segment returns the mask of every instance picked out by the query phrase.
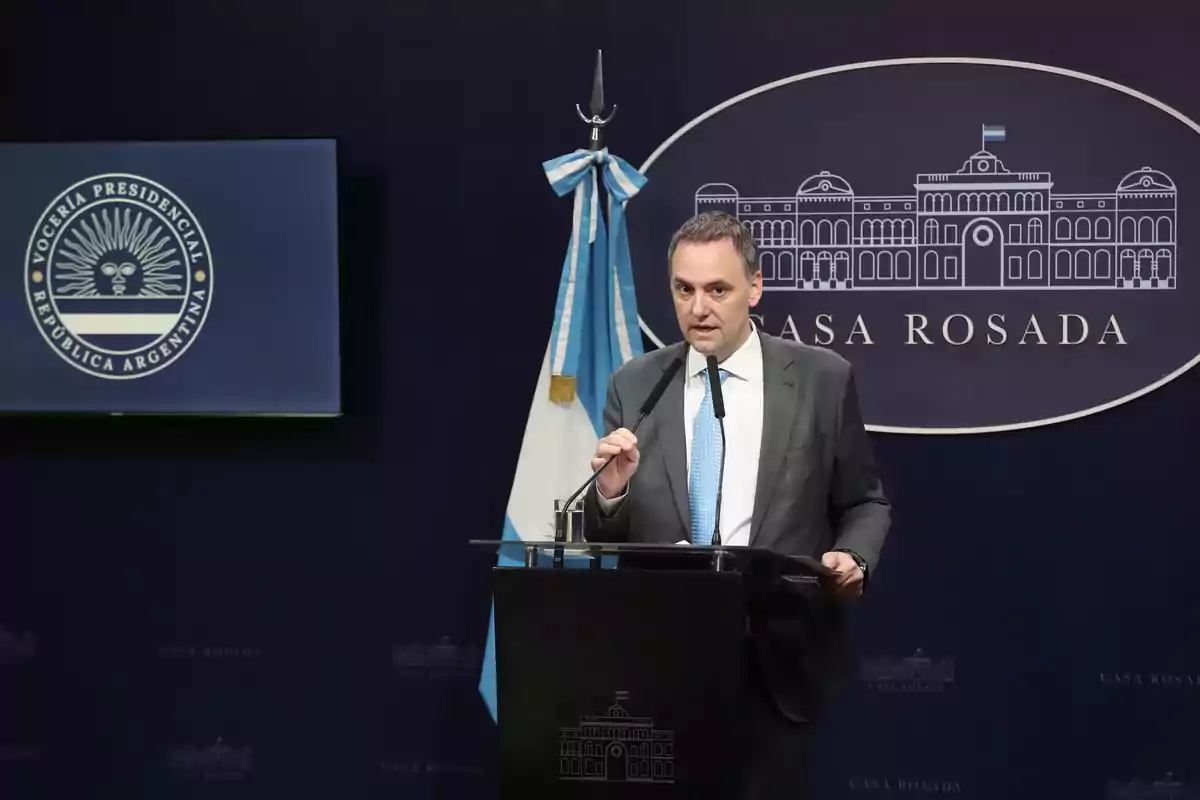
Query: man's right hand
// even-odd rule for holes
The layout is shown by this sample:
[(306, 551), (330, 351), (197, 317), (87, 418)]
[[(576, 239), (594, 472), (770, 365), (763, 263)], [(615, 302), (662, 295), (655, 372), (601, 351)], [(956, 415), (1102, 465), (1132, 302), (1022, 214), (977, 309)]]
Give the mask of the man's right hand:
[(632, 432), (625, 428), (621, 428), (614, 431), (599, 441), (591, 466), (593, 471), (599, 469), (610, 456), (614, 461), (597, 477), (597, 486), (602, 496), (608, 499), (614, 499), (623, 495), (638, 466), (639, 456), (636, 438)]

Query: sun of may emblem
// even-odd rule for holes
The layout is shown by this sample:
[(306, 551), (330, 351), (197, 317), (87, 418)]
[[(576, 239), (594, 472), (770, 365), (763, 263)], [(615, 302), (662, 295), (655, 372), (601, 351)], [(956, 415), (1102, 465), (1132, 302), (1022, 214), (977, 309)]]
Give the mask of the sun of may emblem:
[(141, 176), (111, 173), (88, 178), (67, 189), (48, 206), (31, 235), (25, 265), (25, 281), (31, 313), (46, 342), (64, 361), (91, 375), (108, 379), (133, 379), (159, 372), (183, 354), (199, 334), (211, 303), (213, 279), (212, 257), (203, 231), (189, 208), (166, 188)]

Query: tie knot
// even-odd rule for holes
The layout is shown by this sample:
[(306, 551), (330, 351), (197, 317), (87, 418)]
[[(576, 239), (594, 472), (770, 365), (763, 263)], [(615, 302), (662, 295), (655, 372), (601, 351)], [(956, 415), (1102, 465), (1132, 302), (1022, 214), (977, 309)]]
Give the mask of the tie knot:
[[(711, 381), (706, 369), (698, 374), (703, 382), (705, 393), (707, 396), (711, 391)], [(726, 369), (720, 369), (718, 373), (721, 383), (723, 384), (725, 380), (730, 374)]]

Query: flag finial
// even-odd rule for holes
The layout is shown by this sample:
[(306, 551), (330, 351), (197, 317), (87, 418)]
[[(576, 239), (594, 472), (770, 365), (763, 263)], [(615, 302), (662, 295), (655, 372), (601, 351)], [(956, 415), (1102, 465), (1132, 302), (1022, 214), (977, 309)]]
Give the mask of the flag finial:
[(592, 127), (588, 150), (597, 151), (603, 149), (603, 143), (601, 129), (609, 123), (615, 115), (617, 108), (615, 103), (607, 118), (603, 117), (605, 106), (604, 100), (602, 54), (602, 50), (598, 50), (593, 80), (591, 99), (589, 109), (591, 116), (585, 115), (577, 103), (576, 108), (581, 119)]

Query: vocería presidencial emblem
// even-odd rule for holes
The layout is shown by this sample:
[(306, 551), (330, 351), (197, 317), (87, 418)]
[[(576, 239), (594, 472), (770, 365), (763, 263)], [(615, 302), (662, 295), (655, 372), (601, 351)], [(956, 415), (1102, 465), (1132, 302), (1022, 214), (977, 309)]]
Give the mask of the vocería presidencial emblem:
[(48, 205), (31, 234), (25, 261), (25, 282), (30, 311), (45, 341), (65, 362), (90, 375), (113, 380), (142, 378), (164, 369), (183, 355), (199, 335), (211, 304), (213, 287), (212, 254), (200, 223), (185, 203), (164, 186), (142, 176), (113, 173), (86, 178), (65, 190)]

